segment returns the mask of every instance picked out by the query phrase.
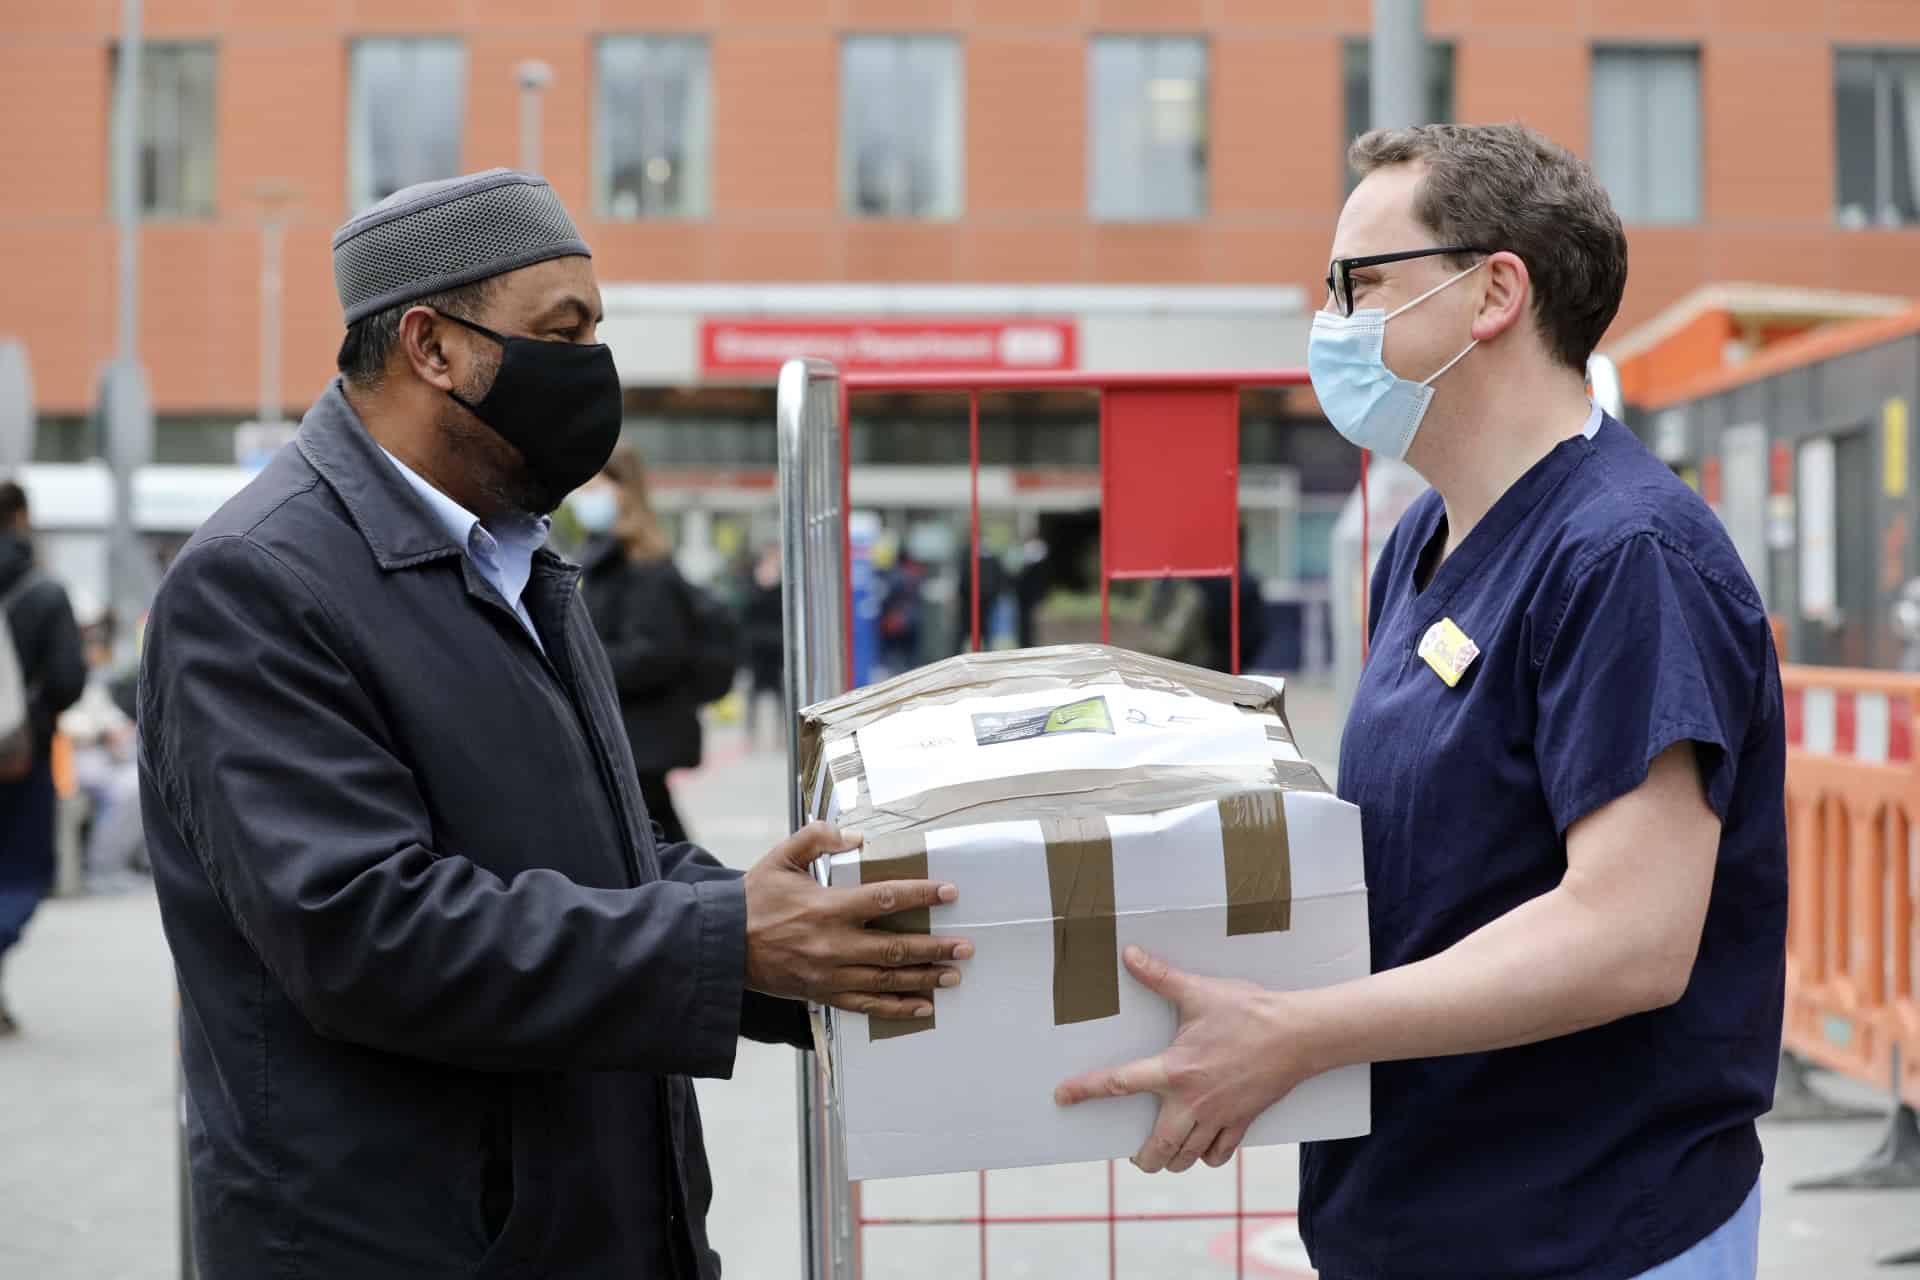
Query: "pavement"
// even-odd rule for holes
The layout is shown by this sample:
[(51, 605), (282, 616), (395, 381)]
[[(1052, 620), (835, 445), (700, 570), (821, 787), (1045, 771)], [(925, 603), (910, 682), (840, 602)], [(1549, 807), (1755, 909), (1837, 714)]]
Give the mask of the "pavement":
[[(171, 964), (149, 892), (47, 903), (5, 969), (9, 998), (26, 1031), (0, 1043), (0, 1280), (173, 1280), (177, 1276)], [(743, 1043), (732, 1079), (699, 1084), (717, 1192), (710, 1228), (730, 1278), (799, 1280), (794, 1054), (786, 1049)], [(1794, 1193), (1790, 1182), (1851, 1166), (1880, 1140), (1879, 1120), (1762, 1125), (1766, 1153), (1761, 1274), (1767, 1280), (1864, 1280), (1920, 1273), (1877, 1268), (1873, 1258), (1896, 1248), (1920, 1246), (1920, 1191)], [(992, 1277), (1073, 1280), (1108, 1277), (1108, 1228), (1099, 1224), (989, 1226), (874, 1226), (864, 1238), (865, 1280), (937, 1280), (980, 1276), (983, 1243)], [(706, 767), (675, 778), (677, 801), (695, 837), (732, 865), (746, 867), (786, 832), (782, 763), (724, 728), (711, 735)], [(1298, 1191), (1292, 1147), (1245, 1152), (1241, 1168), (1148, 1178), (1123, 1162), (1114, 1171), (1114, 1203), (1120, 1214), (1231, 1213), (1240, 1175), (1247, 1210), (1288, 1214)], [(1114, 1231), (1118, 1275), (1133, 1280), (1235, 1276), (1235, 1236), (1229, 1219), (1192, 1222), (1122, 1222)], [(992, 1172), (983, 1184), (990, 1215), (1106, 1214), (1106, 1165)], [(866, 1183), (862, 1210), (871, 1217), (971, 1217), (978, 1213), (983, 1182), (975, 1174)], [(1247, 1278), (1311, 1277), (1290, 1217), (1249, 1221), (1240, 1243)], [(1330, 693), (1306, 687), (1289, 690), (1289, 712), (1309, 758), (1331, 764), (1338, 732)], [(1876, 1095), (1842, 1080), (1819, 1075), (1817, 1088), (1845, 1099), (1874, 1105)]]

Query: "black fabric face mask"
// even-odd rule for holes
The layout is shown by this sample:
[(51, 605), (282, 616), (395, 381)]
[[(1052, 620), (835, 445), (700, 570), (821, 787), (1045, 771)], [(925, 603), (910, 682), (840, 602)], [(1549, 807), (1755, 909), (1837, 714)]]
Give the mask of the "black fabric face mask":
[(520, 451), (533, 475), (558, 499), (588, 481), (604, 467), (618, 443), (622, 422), (622, 389), (609, 347), (506, 336), (459, 316), (437, 313), (500, 344), (503, 355), (491, 387), (480, 400), (471, 403), (454, 391), (448, 394)]

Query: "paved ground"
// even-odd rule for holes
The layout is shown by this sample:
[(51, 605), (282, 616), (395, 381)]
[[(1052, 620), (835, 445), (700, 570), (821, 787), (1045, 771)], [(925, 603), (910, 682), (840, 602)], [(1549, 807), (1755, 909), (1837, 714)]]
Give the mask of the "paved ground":
[[(7, 968), (8, 987), (27, 1034), (0, 1044), (0, 1277), (51, 1280), (169, 1280), (176, 1275), (172, 1126), (171, 971), (150, 895), (50, 903)], [(734, 1080), (701, 1085), (719, 1196), (711, 1226), (731, 1278), (786, 1280), (798, 1276), (793, 1054), (749, 1043), (742, 1048)], [(1790, 1181), (1850, 1165), (1878, 1140), (1875, 1122), (1764, 1127), (1767, 1157), (1762, 1275), (1771, 1280), (1857, 1280), (1908, 1273), (1875, 1269), (1872, 1258), (1898, 1245), (1920, 1245), (1920, 1193), (1790, 1193)], [(736, 866), (750, 863), (784, 831), (779, 762), (718, 733), (706, 769), (679, 780), (679, 796), (696, 836)], [(1118, 1229), (1119, 1275), (1135, 1280), (1233, 1276), (1232, 1235), (1219, 1223), (1124, 1225)], [(992, 1227), (985, 1242), (994, 1277), (1066, 1280), (1107, 1276), (1105, 1226)], [(942, 1280), (979, 1275), (980, 1232), (972, 1227), (893, 1227), (868, 1233), (867, 1280)], [(1101, 1213), (1107, 1204), (1104, 1165), (990, 1174), (989, 1209), (995, 1213)], [(1122, 1164), (1115, 1180), (1120, 1212), (1201, 1212), (1231, 1209), (1235, 1187), (1231, 1170), (1149, 1179)], [(868, 1184), (864, 1208), (875, 1216), (966, 1216), (978, 1211), (979, 1179), (962, 1176)], [(1249, 1152), (1244, 1181), (1249, 1209), (1290, 1209), (1296, 1191), (1292, 1148)], [(1289, 1222), (1250, 1225), (1245, 1244), (1249, 1277), (1308, 1275)], [(1296, 727), (1310, 756), (1330, 762), (1335, 738), (1330, 698), (1304, 688), (1289, 695)]]

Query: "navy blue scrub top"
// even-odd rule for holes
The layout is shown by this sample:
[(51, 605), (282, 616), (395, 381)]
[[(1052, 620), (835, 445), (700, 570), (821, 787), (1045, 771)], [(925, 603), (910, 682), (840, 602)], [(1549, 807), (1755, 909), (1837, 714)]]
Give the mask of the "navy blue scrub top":
[[(1724, 824), (1704, 934), (1689, 987), (1678, 1004), (1573, 1035), (1505, 1051), (1375, 1065), (1371, 1136), (1302, 1148), (1301, 1230), (1323, 1280), (1445, 1276), (1625, 1280), (1682, 1253), (1729, 1219), (1755, 1184), (1762, 1158), (1753, 1120), (1770, 1106), (1782, 1026), (1786, 913), (1785, 740), (1778, 668), (1764, 606), (1723, 528), (1702, 501), (1611, 417), (1553, 450), (1506, 493), (1419, 589), (1418, 564), (1436, 559), (1447, 535), (1443, 502), (1431, 491), (1417, 500), (1385, 544), (1371, 588), (1371, 645), (1341, 746), (1338, 792), (1361, 809), (1373, 964), (1380, 971), (1432, 956), (1563, 879), (1567, 827), (1644, 782), (1651, 760), (1676, 742), (1694, 742), (1707, 800)], [(1482, 651), (1451, 689), (1416, 652), (1423, 634), (1449, 617)]]

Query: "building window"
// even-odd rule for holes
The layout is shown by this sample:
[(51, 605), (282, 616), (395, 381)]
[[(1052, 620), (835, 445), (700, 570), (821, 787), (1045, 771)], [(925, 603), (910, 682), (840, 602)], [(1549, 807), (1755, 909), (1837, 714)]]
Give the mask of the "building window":
[(1089, 50), (1089, 187), (1091, 215), (1098, 220), (1165, 221), (1204, 217), (1208, 210), (1209, 62), (1206, 41), (1197, 38), (1106, 36), (1093, 38)]
[(600, 216), (621, 219), (702, 217), (709, 211), (709, 159), (711, 148), (709, 56), (704, 38), (618, 36), (601, 39), (596, 50), (595, 201)]
[(1920, 223), (1920, 54), (1889, 54), (1873, 52), (1838, 52), (1835, 57), (1836, 151), (1836, 215), (1841, 225), (1853, 228)]
[(461, 124), (464, 114), (464, 52), (458, 40), (433, 38), (359, 39), (352, 47), (349, 123), (349, 201), (358, 210), (415, 183), (457, 175), (461, 170)]
[[(1348, 39), (1343, 46), (1343, 71), (1345, 139), (1348, 144), (1373, 128), (1371, 101), (1371, 42), (1365, 38)], [(1426, 88), (1423, 123), (1451, 123), (1454, 119), (1454, 47), (1451, 42), (1431, 41), (1426, 46)], [(1348, 192), (1357, 184), (1358, 178), (1348, 169), (1346, 179)], [(1343, 146), (1340, 159), (1344, 169), (1346, 150)]]
[[(215, 49), (209, 44), (146, 43), (141, 48), (137, 157), (141, 215), (159, 218), (205, 218), (215, 213)], [(118, 96), (118, 49), (110, 57), (110, 75), (114, 75), (114, 104), (107, 151), (112, 174), (113, 139), (122, 105)], [(117, 173), (108, 182), (113, 200), (118, 201)]]
[(842, 46), (841, 138), (840, 163), (843, 207), (851, 214), (870, 217), (936, 219), (957, 217), (961, 206), (963, 111), (959, 48), (952, 37), (851, 36)]
[(1690, 49), (1595, 49), (1592, 68), (1592, 162), (1622, 221), (1629, 223), (1690, 223), (1701, 218), (1701, 153), (1700, 76), (1698, 51)]

